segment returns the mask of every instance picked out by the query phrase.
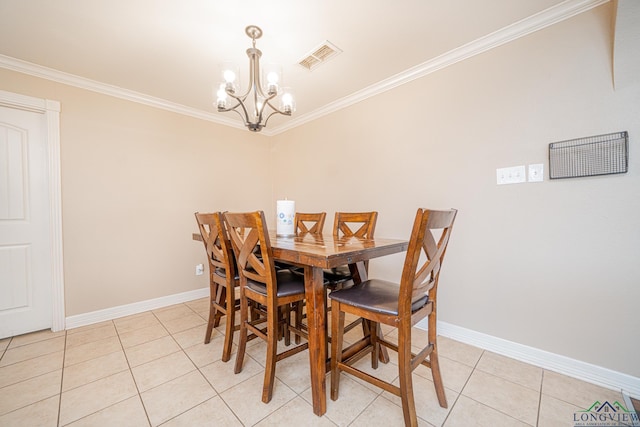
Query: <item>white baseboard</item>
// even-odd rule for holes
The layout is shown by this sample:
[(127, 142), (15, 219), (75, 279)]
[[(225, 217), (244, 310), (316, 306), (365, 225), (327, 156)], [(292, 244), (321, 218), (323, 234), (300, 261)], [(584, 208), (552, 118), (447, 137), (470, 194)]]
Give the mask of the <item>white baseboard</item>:
[[(640, 399), (640, 378), (567, 357), (492, 336), (444, 322), (438, 321), (438, 333), (443, 336), (499, 354), (597, 385), (610, 389), (621, 391), (636, 399)], [(70, 329), (152, 310), (209, 296), (209, 287), (182, 293), (72, 316), (66, 317), (66, 329)], [(426, 322), (420, 322), (417, 326), (427, 330)]]
[(153, 299), (91, 312), (72, 316), (66, 317), (66, 322), (65, 329), (69, 329), (114, 319), (164, 307), (197, 299), (204, 298), (209, 296), (209, 287)]
[[(621, 391), (636, 399), (640, 398), (640, 378), (574, 359), (492, 336), (448, 323), (438, 321), (438, 334), (474, 346), (546, 369), (613, 390)], [(426, 323), (420, 322), (417, 326), (423, 329), (427, 329)]]

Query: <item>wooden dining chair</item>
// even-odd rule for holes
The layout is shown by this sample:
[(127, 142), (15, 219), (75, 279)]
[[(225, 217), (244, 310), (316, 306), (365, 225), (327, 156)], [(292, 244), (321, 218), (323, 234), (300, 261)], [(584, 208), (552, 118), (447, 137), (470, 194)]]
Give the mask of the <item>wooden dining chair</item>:
[[(308, 213), (296, 212), (294, 216), (294, 233), (299, 236), (307, 233), (318, 236), (322, 236), (324, 228), (324, 224), (326, 219), (326, 212), (312, 213)], [(291, 306), (291, 311), (295, 313), (297, 319), (302, 319), (307, 316), (303, 313), (304, 303), (297, 303)], [(304, 272), (303, 268), (291, 265), (289, 265), (289, 269), (295, 274), (303, 276)], [(300, 337), (296, 334), (295, 339), (296, 344), (300, 342)], [(304, 327), (301, 323), (299, 327)]]
[[(418, 209), (414, 223), (401, 277), (399, 284), (377, 279), (370, 279), (348, 288), (332, 292), (329, 296), (332, 301), (332, 340), (331, 379), (331, 400), (337, 400), (339, 393), (340, 372), (346, 372), (401, 397), (405, 425), (416, 426), (417, 421), (412, 381), (412, 371), (421, 364), (431, 368), (434, 385), (440, 406), (446, 408), (447, 402), (439, 366), (436, 336), (437, 290), (441, 268), (457, 212), (455, 209), (441, 211)], [(342, 361), (342, 354), (345, 313), (350, 313), (367, 319), (378, 324), (382, 323), (398, 328), (398, 345), (384, 339), (378, 332), (378, 328), (372, 327), (370, 334), (363, 339), (364, 349)], [(373, 368), (377, 368), (378, 352), (380, 345), (398, 352), (399, 387), (353, 367), (353, 363), (371, 351)], [(428, 344), (417, 354), (412, 353), (411, 327), (426, 316), (428, 320)]]
[[(373, 239), (378, 215), (376, 211), (370, 212), (336, 212), (333, 227), (333, 234), (334, 238), (347, 238), (352, 236), (369, 239)], [(325, 270), (324, 277), (328, 288), (332, 290), (340, 289), (344, 284), (353, 278), (347, 265)], [(368, 262), (365, 262), (365, 269), (368, 269)]]
[(210, 213), (194, 213), (207, 254), (210, 280), (210, 293), (209, 316), (204, 343), (209, 344), (213, 328), (218, 326), (223, 315), (227, 315), (222, 360), (226, 363), (230, 358), (234, 332), (240, 328), (235, 323), (235, 313), (240, 301), (235, 299), (235, 291), (239, 284), (239, 278), (237, 274), (234, 256), (227, 232), (220, 212)]
[[(277, 350), (278, 330), (280, 326), (307, 339), (307, 334), (300, 329), (301, 318), (296, 319), (296, 326), (292, 326), (289, 322), (280, 323), (282, 311), (278, 308), (303, 301), (305, 297), (304, 279), (287, 269), (276, 271), (266, 222), (262, 211), (246, 213), (224, 213), (224, 219), (235, 255), (240, 275), (240, 333), (234, 373), (241, 373), (249, 332), (267, 342), (267, 353), (262, 398), (263, 402), (267, 403), (272, 399), (276, 362), (309, 348), (307, 342), (278, 354)], [(249, 300), (259, 304), (266, 309), (267, 327), (260, 329), (249, 318)]]
[[(296, 212), (294, 216), (294, 234), (297, 235), (307, 233), (322, 235), (326, 216), (326, 212), (314, 213), (304, 213)], [(294, 270), (297, 272), (302, 272), (302, 269), (291, 264), (280, 261), (276, 261), (276, 270), (286, 268)]]
[(295, 234), (306, 233), (317, 234), (322, 235), (325, 221), (326, 217), (326, 212), (314, 213), (306, 213), (296, 212), (294, 218), (294, 230)]
[[(335, 239), (352, 237), (352, 236), (369, 239), (373, 239), (378, 216), (378, 212), (374, 211), (368, 212), (343, 212), (337, 211), (335, 215), (333, 226), (333, 235)], [(341, 289), (351, 283), (353, 278), (350, 269), (347, 265), (324, 270), (324, 277), (326, 285), (330, 292)], [(367, 336), (369, 326), (362, 318), (358, 318), (347, 325), (346, 330), (347, 332), (362, 323), (363, 334)], [(383, 349), (382, 356), (382, 360), (386, 363), (389, 361), (387, 352)], [(364, 262), (366, 272), (368, 270), (368, 260)], [(327, 305), (329, 312), (331, 307)]]

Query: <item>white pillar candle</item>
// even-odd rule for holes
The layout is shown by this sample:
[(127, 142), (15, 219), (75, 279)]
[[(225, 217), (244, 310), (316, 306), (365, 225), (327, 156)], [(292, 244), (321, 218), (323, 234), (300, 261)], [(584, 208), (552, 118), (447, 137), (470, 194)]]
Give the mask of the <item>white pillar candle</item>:
[(277, 229), (276, 234), (280, 236), (290, 236), (295, 234), (294, 226), (295, 206), (295, 201), (289, 200), (277, 200), (277, 211), (276, 215), (277, 219)]

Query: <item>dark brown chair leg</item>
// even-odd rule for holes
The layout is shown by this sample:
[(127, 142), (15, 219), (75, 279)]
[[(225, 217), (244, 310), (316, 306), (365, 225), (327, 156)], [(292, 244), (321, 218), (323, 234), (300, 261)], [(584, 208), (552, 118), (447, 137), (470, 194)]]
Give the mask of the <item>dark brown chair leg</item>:
[(214, 322), (216, 311), (217, 311), (213, 304), (212, 304), (210, 300), (209, 304), (209, 308), (210, 308), (208, 320), (207, 329), (205, 335), (204, 344), (208, 344), (210, 342), (212, 333), (214, 326)]
[(442, 408), (447, 408), (448, 404), (447, 403), (445, 392), (441, 375), (438, 357), (437, 350), (434, 346), (434, 349), (429, 357), (431, 366), (432, 375), (439, 404)]
[(378, 341), (378, 336), (379, 324), (375, 322), (371, 321), (363, 321), (369, 324), (370, 337), (371, 347), (372, 345), (371, 364), (373, 369), (377, 369), (380, 355), (380, 345)]
[(236, 357), (236, 361), (234, 369), (234, 373), (238, 373), (242, 371), (244, 355), (245, 354), (248, 332), (247, 328), (248, 316), (248, 302), (246, 297), (242, 296), (241, 299), (241, 305), (240, 310), (241, 314), (240, 323), (240, 328), (238, 348)]
[(235, 328), (235, 307), (234, 292), (226, 292), (227, 299), (226, 303), (227, 311), (227, 315), (225, 331), (225, 340), (223, 350), (222, 361), (225, 362), (230, 361), (233, 340), (233, 336)]
[(338, 400), (339, 392), (340, 368), (339, 370), (338, 365), (342, 360), (342, 352), (345, 314), (340, 309), (340, 305), (337, 301), (332, 301), (332, 329), (331, 350), (332, 354), (331, 371), (331, 400)]
[(275, 369), (277, 354), (277, 342), (278, 324), (280, 310), (277, 307), (272, 309), (267, 309), (267, 350), (265, 366), (265, 372), (263, 386), (262, 401), (267, 404), (272, 399), (275, 376)]
[[(216, 301), (219, 306), (227, 308), (226, 299), (226, 288), (218, 284), (217, 286)], [(214, 327), (218, 327), (220, 323), (221, 318), (225, 313), (217, 309), (214, 317)]]
[[(406, 426), (417, 426), (417, 417), (416, 413), (412, 382), (411, 353), (411, 340), (406, 337), (406, 333), (405, 328), (398, 328), (398, 349), (399, 383), (404, 419)], [(410, 329), (408, 333), (410, 334)]]
[(289, 326), (291, 325), (291, 306), (289, 304), (280, 307), (283, 313), (282, 325), (284, 337), (285, 345), (288, 346), (291, 344), (291, 335)]
[[(296, 329), (300, 330), (302, 329), (303, 307), (304, 303), (300, 301), (295, 303), (295, 316), (296, 320), (295, 325)], [(295, 335), (295, 344), (300, 344), (301, 340), (301, 339), (300, 335), (296, 334)]]

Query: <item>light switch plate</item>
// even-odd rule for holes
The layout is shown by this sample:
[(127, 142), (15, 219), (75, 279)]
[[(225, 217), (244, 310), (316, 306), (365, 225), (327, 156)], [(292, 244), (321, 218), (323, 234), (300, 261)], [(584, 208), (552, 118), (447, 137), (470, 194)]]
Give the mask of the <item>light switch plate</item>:
[(544, 164), (530, 164), (528, 167), (528, 181), (531, 182), (542, 182), (544, 179)]
[(498, 185), (509, 184), (513, 184), (526, 182), (526, 176), (525, 165), (520, 165), (522, 166), (518, 166), (503, 168), (496, 169), (496, 176)]

